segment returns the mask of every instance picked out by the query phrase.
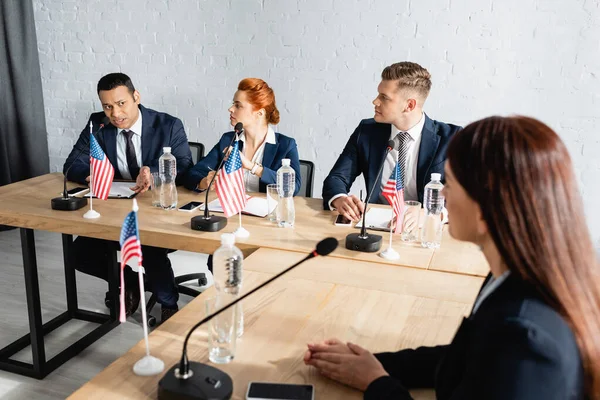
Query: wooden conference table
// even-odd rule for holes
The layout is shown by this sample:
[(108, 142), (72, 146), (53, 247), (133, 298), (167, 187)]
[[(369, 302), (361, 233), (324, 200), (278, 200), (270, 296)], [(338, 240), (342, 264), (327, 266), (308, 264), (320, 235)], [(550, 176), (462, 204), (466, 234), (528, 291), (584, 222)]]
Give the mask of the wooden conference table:
[[(35, 377), (42, 378), (117, 325), (114, 309), (109, 316), (78, 309), (74, 268), (65, 256), (65, 274), (67, 297), (67, 311), (53, 320), (42, 324), (34, 236), (34, 229), (63, 233), (64, 254), (68, 254), (73, 234), (109, 240), (118, 240), (123, 219), (131, 209), (131, 201), (125, 200), (94, 201), (94, 207), (102, 216), (96, 220), (82, 219), (87, 207), (71, 212), (57, 211), (50, 209), (50, 199), (59, 195), (62, 188), (62, 174), (55, 173), (0, 187), (0, 224), (21, 228), (25, 280), (28, 303), (29, 321), (31, 332), (0, 350), (0, 369)], [(408, 244), (396, 239), (393, 247), (402, 255), (398, 261), (387, 261), (373, 253), (369, 254), (346, 250), (343, 245), (345, 236), (356, 229), (333, 226), (334, 213), (322, 210), (322, 199), (295, 198), (296, 222), (294, 229), (279, 229), (265, 219), (244, 216), (243, 225), (252, 233), (249, 237), (236, 243), (247, 256), (260, 249), (284, 250), (291, 257), (298, 257), (312, 250), (317, 242), (328, 235), (340, 239), (340, 247), (328, 257), (339, 264), (350, 266), (356, 263), (363, 265), (355, 275), (356, 279), (371, 283), (374, 290), (394, 283), (386, 277), (380, 275), (377, 282), (366, 278), (379, 268), (390, 267), (395, 271), (403, 270), (400, 266), (423, 272), (445, 271), (448, 279), (477, 279), (472, 276), (484, 276), (488, 270), (484, 259), (474, 246), (453, 240), (445, 232), (441, 249), (436, 250), (424, 249), (417, 244)], [(200, 214), (161, 210), (151, 206), (151, 192), (138, 196), (140, 237), (143, 244), (188, 251), (211, 253), (220, 245), (220, 235), (224, 232), (232, 232), (237, 226), (237, 218), (232, 218), (224, 231), (212, 233), (190, 230), (190, 217)], [(44, 336), (69, 320), (74, 318), (100, 323), (99, 327), (47, 362), (44, 352)], [(10, 356), (30, 345), (32, 346), (33, 364), (28, 364), (12, 360)], [(194, 200), (205, 200), (198, 194), (180, 188), (179, 204)], [(273, 267), (286, 267), (286, 258), (274, 258)], [(113, 273), (116, 278), (117, 261), (115, 253)], [(116, 279), (109, 289), (116, 294)], [(257, 280), (267, 272), (256, 271)], [(192, 318), (185, 326), (191, 326), (198, 318)], [(383, 232), (385, 243), (389, 235)], [(327, 283), (337, 286), (336, 280)], [(177, 317), (173, 323), (183, 320)], [(253, 275), (248, 273), (249, 282)]]
[[(458, 274), (410, 268), (401, 268), (380, 263), (326, 257), (311, 260), (244, 300), (245, 333), (238, 342), (235, 359), (229, 364), (215, 366), (230, 374), (234, 383), (234, 399), (245, 399), (248, 383), (252, 381), (298, 383), (307, 383), (315, 385), (315, 399), (362, 399), (362, 393), (321, 377), (315, 370), (304, 365), (302, 359), (307, 343), (320, 341), (332, 337), (356, 343), (373, 351), (387, 351), (416, 346), (449, 343), (462, 317), (469, 312), (483, 278)], [(145, 343), (141, 342), (73, 394), (69, 399), (156, 399), (158, 382), (166, 372), (152, 377), (140, 377), (133, 374), (131, 366), (145, 354)], [(152, 354), (164, 361), (167, 370), (179, 361), (184, 337), (191, 326), (205, 315), (204, 300), (215, 293), (211, 287), (151, 333), (149, 340)], [(301, 253), (263, 248), (252, 254), (244, 263), (244, 290), (249, 290), (303, 257)], [(190, 360), (208, 363), (206, 327), (200, 327), (192, 336), (188, 345), (188, 356)], [(412, 392), (416, 399), (434, 399), (431, 389)]]

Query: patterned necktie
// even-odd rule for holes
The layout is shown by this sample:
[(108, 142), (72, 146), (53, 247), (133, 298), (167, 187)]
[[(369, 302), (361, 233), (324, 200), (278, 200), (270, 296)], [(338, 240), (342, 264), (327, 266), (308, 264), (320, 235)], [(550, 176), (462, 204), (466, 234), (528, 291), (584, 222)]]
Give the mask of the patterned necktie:
[(131, 176), (131, 179), (136, 180), (140, 169), (138, 165), (135, 149), (132, 139), (134, 133), (130, 130), (123, 130), (122, 132), (126, 138), (126, 156), (128, 167), (129, 172)]
[(408, 132), (400, 132), (395, 136), (399, 139), (400, 146), (398, 150), (398, 155), (397, 162), (400, 167), (400, 172), (402, 187), (405, 187), (406, 181), (406, 173), (405, 175), (407, 157), (408, 153), (409, 145), (412, 140)]

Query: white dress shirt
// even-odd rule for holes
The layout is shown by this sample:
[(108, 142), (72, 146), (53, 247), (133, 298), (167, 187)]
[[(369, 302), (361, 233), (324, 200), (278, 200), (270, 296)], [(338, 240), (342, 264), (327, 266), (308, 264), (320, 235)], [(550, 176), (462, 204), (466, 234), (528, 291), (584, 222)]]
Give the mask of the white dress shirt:
[(497, 278), (491, 277), (490, 279), (482, 289), (479, 295), (476, 300), (472, 310), (472, 314), (475, 314), (478, 309), (486, 298), (503, 283), (510, 274), (510, 270), (506, 270), (502, 275)]
[[(269, 124), (267, 134), (265, 139), (261, 145), (255, 152), (251, 160), (252, 162), (262, 164), (264, 153), (266, 143), (276, 144), (275, 132)], [(244, 169), (244, 181), (247, 192), (259, 192), (260, 178), (256, 175), (252, 174), (249, 170)], [(246, 156), (246, 144), (245, 131), (240, 135), (240, 139), (244, 144), (242, 153)]]
[[(117, 136), (116, 140), (117, 148), (117, 167), (123, 179), (132, 180), (136, 178), (131, 177), (128, 167), (126, 151), (127, 140), (124, 134), (122, 134), (123, 129), (117, 129)], [(135, 151), (138, 167), (142, 168), (142, 143), (141, 139), (142, 131), (142, 114), (138, 109), (138, 119), (129, 130), (133, 132), (132, 139)]]
[[(407, 155), (405, 166), (404, 199), (418, 201), (417, 180), (418, 157), (419, 153), (421, 136), (425, 121), (423, 113), (418, 123), (407, 131), (411, 139), (408, 144)], [(387, 154), (381, 178), (381, 184), (383, 187), (389, 178), (396, 165), (398, 157), (398, 151), (394, 149)], [(392, 124), (391, 128), (390, 141), (401, 131)]]

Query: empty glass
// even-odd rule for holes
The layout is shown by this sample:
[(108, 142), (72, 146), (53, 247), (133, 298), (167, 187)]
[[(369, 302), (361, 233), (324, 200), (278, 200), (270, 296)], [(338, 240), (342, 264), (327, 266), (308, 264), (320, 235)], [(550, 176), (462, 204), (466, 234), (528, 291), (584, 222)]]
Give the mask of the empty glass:
[(273, 222), (277, 222), (277, 215), (276, 210), (279, 198), (279, 196), (277, 188), (277, 184), (270, 184), (266, 186), (266, 194), (268, 210), (268, 214), (267, 217), (269, 221)]
[(404, 212), (402, 230), (401, 237), (402, 241), (411, 242), (418, 240), (419, 222), (421, 210), (421, 203), (417, 201), (404, 201)]
[(158, 172), (154, 172), (150, 175), (152, 175), (152, 185), (151, 189), (152, 195), (152, 206), (156, 207), (160, 207), (160, 194), (161, 182), (160, 175)]
[[(215, 363), (222, 364), (231, 362), (235, 356), (237, 333), (237, 325), (236, 321), (237, 307), (233, 306), (223, 312), (212, 319), (208, 324), (208, 340), (209, 360)], [(219, 296), (216, 296), (205, 300), (206, 312), (208, 316), (221, 308), (230, 302)], [(231, 296), (224, 296), (227, 298), (231, 298)]]

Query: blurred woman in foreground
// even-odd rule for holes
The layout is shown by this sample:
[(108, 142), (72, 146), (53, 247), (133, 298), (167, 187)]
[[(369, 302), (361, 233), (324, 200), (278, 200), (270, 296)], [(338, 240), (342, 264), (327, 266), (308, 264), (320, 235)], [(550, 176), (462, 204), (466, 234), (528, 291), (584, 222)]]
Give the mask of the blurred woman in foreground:
[(364, 399), (410, 399), (409, 388), (435, 388), (437, 399), (600, 399), (600, 274), (599, 265), (590, 237), (570, 157), (564, 144), (555, 132), (539, 121), (525, 117), (491, 117), (471, 124), (455, 135), (449, 146), (444, 190), (449, 217), (449, 231), (454, 238), (479, 245), (492, 271), (484, 283), (469, 317), (464, 319), (450, 345), (424, 347), (374, 355), (357, 345), (332, 339), (320, 344), (309, 345), (304, 360), (325, 376), (364, 391)]

